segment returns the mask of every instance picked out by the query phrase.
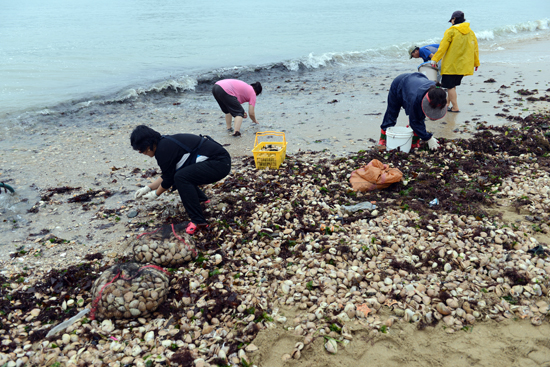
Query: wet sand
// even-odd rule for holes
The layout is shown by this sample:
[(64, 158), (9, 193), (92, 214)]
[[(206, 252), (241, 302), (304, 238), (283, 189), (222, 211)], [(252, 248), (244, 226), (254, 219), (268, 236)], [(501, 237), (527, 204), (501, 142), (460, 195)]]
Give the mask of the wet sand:
[[(89, 107), (70, 114), (38, 117), (33, 120), (24, 120), (6, 130), (0, 143), (1, 161), (0, 179), (13, 186), (19, 194), (15, 197), (2, 196), (4, 207), (11, 207), (2, 215), (5, 219), (1, 224), (0, 256), (4, 259), (17, 246), (32, 244), (37, 236), (28, 236), (47, 230), (59, 237), (84, 246), (95, 246), (114, 241), (126, 235), (127, 217), (106, 230), (98, 230), (94, 211), (82, 212), (79, 205), (60, 202), (57, 207), (34, 215), (26, 212), (40, 200), (40, 193), (45, 189), (65, 186), (80, 187), (74, 194), (79, 194), (89, 189), (107, 189), (115, 195), (96, 204), (109, 210), (126, 204), (140, 206), (131, 202), (134, 191), (145, 183), (145, 179), (135, 178), (127, 172), (137, 168), (144, 170), (156, 167), (156, 162), (133, 151), (129, 143), (130, 131), (139, 124), (146, 124), (165, 134), (186, 132), (211, 136), (225, 146), (233, 157), (251, 156), (256, 131), (283, 131), (286, 135), (288, 154), (304, 151), (326, 151), (333, 156), (344, 156), (351, 152), (367, 149), (378, 142), (379, 128), (385, 109), (387, 92), (393, 77), (401, 73), (415, 71), (416, 59), (392, 67), (391, 75), (381, 77), (382, 69), (368, 66), (337, 68), (287, 75), (274, 72), (263, 79), (264, 92), (258, 99), (256, 114), (260, 125), (255, 125), (248, 119), (243, 122), (241, 138), (233, 138), (226, 133), (224, 117), (209, 90), (193, 93), (176, 94), (167, 92), (164, 98), (159, 97), (149, 100)], [(521, 102), (516, 91), (523, 88), (545, 90), (549, 88), (545, 63), (533, 57), (529, 63), (522, 62), (509, 64), (498, 62), (483, 64), (475, 75), (465, 77), (457, 90), (461, 112), (457, 114), (448, 113), (442, 121), (427, 123), (427, 129), (437, 136), (450, 139), (469, 136), (477, 121), (485, 121), (493, 125), (506, 124), (506, 119), (494, 115), (504, 111), (521, 116), (544, 107), (547, 102)], [(516, 59), (528, 49), (546, 50), (550, 40), (537, 40), (530, 44), (516, 45), (509, 50), (499, 51), (504, 59), (509, 52)], [(406, 125), (407, 117), (401, 112), (397, 125)], [(508, 97), (496, 93), (503, 84), (511, 88), (502, 89)], [(492, 77), (496, 82), (485, 83)]]

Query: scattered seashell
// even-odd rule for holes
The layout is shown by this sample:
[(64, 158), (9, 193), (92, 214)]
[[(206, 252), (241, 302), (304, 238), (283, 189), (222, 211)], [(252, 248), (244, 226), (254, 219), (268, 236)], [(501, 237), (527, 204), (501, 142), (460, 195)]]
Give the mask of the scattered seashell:
[(336, 340), (329, 338), (326, 342), (324, 346), (328, 353), (335, 354), (337, 353), (337, 344)]

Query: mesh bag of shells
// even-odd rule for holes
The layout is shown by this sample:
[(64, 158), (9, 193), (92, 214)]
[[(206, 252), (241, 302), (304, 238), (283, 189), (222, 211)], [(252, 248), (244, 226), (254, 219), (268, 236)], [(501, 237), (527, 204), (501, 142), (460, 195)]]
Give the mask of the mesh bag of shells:
[(166, 267), (177, 267), (191, 260), (197, 256), (194, 242), (191, 236), (185, 233), (186, 223), (179, 224), (171, 224), (163, 226), (152, 232), (143, 233), (139, 235), (133, 246), (134, 259), (138, 262), (145, 263), (150, 263)]
[(169, 284), (168, 273), (160, 267), (153, 265), (143, 265), (131, 262), (117, 265), (105, 270), (101, 276), (96, 280), (92, 288), (92, 298), (91, 319), (116, 319), (146, 317), (156, 310), (161, 303), (165, 301), (168, 292)]

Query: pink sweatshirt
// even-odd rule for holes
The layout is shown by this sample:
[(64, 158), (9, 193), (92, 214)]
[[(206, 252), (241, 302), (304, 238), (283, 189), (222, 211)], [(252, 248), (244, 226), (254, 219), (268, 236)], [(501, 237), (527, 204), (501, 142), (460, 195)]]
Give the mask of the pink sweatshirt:
[(224, 79), (215, 83), (221, 86), (225, 92), (232, 96), (235, 96), (241, 104), (247, 102), (252, 106), (255, 106), (256, 100), (256, 95), (253, 87), (246, 83), (239, 80), (233, 79)]

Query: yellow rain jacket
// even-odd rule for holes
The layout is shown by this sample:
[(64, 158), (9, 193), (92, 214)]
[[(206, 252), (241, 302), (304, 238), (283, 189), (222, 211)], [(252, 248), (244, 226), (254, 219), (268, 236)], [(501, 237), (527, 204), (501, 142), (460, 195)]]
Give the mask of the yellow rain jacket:
[(477, 39), (474, 33), (470, 28), (470, 23), (462, 23), (454, 25), (447, 29), (436, 53), (431, 60), (437, 62), (442, 59), (441, 75), (473, 75), (474, 67), (480, 66), (479, 57), (479, 53)]

